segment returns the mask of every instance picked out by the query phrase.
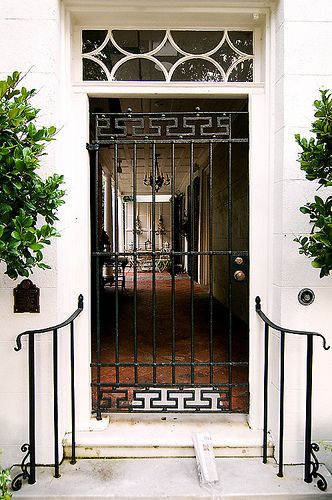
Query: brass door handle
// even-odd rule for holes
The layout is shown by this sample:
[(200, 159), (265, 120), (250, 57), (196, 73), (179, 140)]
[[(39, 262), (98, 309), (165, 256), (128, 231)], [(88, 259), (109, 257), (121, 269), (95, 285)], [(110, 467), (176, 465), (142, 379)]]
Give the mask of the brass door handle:
[(234, 279), (237, 281), (244, 281), (246, 277), (244, 272), (240, 270), (236, 270), (238, 271), (235, 271), (234, 275)]

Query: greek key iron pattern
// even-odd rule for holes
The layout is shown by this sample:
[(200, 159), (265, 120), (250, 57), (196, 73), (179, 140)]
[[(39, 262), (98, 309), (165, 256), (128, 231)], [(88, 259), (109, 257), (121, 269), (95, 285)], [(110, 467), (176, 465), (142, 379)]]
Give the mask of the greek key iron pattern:
[(224, 410), (224, 404), (229, 396), (227, 391), (216, 387), (174, 388), (150, 388), (146, 388), (132, 391), (128, 390), (114, 389), (104, 389), (102, 392), (102, 410), (124, 410), (144, 412), (202, 412), (206, 411), (211, 412), (220, 412)]
[[(132, 113), (130, 108), (127, 113), (118, 114), (114, 113), (97, 114), (93, 115), (95, 122), (95, 140), (100, 144), (107, 144), (118, 139), (125, 140), (137, 140), (144, 141), (156, 139), (181, 142), (187, 139), (212, 140), (217, 138), (226, 140), (230, 140), (230, 132), (232, 113), (210, 113), (200, 112), (198, 107), (196, 112), (187, 114), (181, 113), (174, 114), (170, 113), (160, 114), (154, 116), (137, 113)], [(242, 114), (239, 111), (237, 115)]]

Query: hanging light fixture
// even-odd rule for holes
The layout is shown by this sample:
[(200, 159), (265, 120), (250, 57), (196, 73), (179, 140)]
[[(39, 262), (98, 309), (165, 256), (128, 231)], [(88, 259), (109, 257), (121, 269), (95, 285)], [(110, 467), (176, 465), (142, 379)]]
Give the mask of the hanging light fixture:
[(164, 184), (166, 186), (170, 184), (170, 179), (167, 173), (165, 177), (165, 174), (159, 169), (158, 160), (159, 156), (160, 158), (160, 154), (156, 154), (155, 167), (155, 172), (153, 172), (153, 169), (148, 172), (145, 173), (144, 180), (144, 185), (152, 187), (155, 186), (155, 191), (158, 192)]

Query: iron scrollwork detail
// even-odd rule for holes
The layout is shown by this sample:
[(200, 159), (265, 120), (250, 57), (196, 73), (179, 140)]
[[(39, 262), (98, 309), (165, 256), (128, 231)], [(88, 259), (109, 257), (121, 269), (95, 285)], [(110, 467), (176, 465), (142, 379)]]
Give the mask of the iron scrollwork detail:
[(312, 443), (311, 446), (311, 453), (312, 459), (310, 463), (311, 463), (311, 468), (310, 475), (312, 479), (318, 479), (317, 484), (317, 486), (321, 491), (325, 491), (327, 488), (327, 482), (323, 475), (318, 472), (320, 464), (315, 453), (319, 451), (319, 445), (316, 443)]
[(21, 446), (21, 451), (26, 454), (23, 459), (20, 467), (21, 467), (22, 472), (16, 475), (11, 484), (13, 491), (17, 491), (21, 489), (22, 485), (22, 481), (25, 480), (30, 479), (30, 474), (28, 470), (30, 466), (30, 462), (27, 462), (28, 458), (30, 455), (30, 446), (27, 442)]

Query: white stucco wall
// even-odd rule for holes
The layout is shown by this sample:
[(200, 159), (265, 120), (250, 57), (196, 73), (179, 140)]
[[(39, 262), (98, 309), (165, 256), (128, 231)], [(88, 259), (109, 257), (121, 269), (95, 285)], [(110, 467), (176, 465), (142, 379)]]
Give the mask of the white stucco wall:
[[(271, 20), (272, 38), (272, 81), (267, 78), (265, 91), (250, 98), (253, 119), (251, 133), (251, 166), (264, 165), (269, 171), (251, 177), (255, 207), (251, 215), (251, 231), (261, 231), (262, 224), (268, 228), (259, 234), (267, 234), (271, 251), (271, 267), (264, 265), (260, 268), (257, 256), (267, 244), (266, 237), (252, 239), (251, 250), (254, 263), (251, 286), (252, 300), (257, 292), (264, 297), (263, 308), (273, 320), (291, 328), (316, 330), (324, 334), (332, 345), (331, 321), (332, 278), (319, 279), (318, 273), (303, 256), (299, 255), (293, 239), (296, 235), (308, 231), (307, 219), (297, 209), (314, 194), (315, 186), (304, 179), (297, 162), (297, 147), (294, 140), (294, 132), (308, 133), (313, 116), (312, 103), (322, 85), (332, 88), (332, 60), (330, 56), (332, 37), (332, 6), (330, 0), (281, 0), (273, 9)], [(0, 274), (0, 310), (2, 321), (0, 337), (0, 446), (4, 451), (2, 465), (21, 461), (20, 447), (28, 438), (27, 403), (27, 350), (17, 353), (13, 351), (15, 336), (24, 330), (46, 326), (63, 319), (75, 309), (78, 292), (89, 296), (90, 283), (89, 214), (89, 167), (85, 144), (88, 139), (88, 108), (87, 95), (70, 87), (69, 26), (61, 15), (60, 0), (2, 0), (0, 13), (1, 79), (14, 70), (27, 71), (31, 66), (25, 85), (41, 89), (34, 101), (41, 110), (41, 121), (45, 124), (54, 124), (62, 128), (57, 141), (48, 147), (49, 155), (43, 160), (45, 173), (54, 171), (66, 173), (67, 204), (61, 210), (60, 229), (62, 236), (50, 249), (48, 256), (52, 271), (34, 273), (32, 279), (41, 289), (41, 314), (13, 314), (12, 288), (17, 285)], [(287, 462), (303, 462), (305, 355), (303, 339), (295, 338), (287, 342), (285, 458)], [(38, 342), (37, 371), (39, 378), (37, 389), (38, 462), (52, 462), (52, 426), (51, 339)], [(314, 438), (332, 440), (332, 401), (329, 382), (332, 351), (324, 352), (319, 341), (315, 341), (314, 388)], [(90, 344), (90, 326), (88, 306), (80, 319), (77, 364), (79, 376), (77, 404), (78, 427), (87, 426), (90, 411), (89, 374)], [(271, 400), (270, 422), (273, 436), (277, 437), (278, 358), (279, 336), (272, 336)], [(252, 350), (262, 354), (260, 335), (264, 329), (251, 311)], [(251, 393), (260, 396), (262, 377), (261, 369), (252, 353)], [(316, 295), (315, 303), (308, 307), (300, 306), (297, 300), (298, 291), (304, 286), (313, 288)], [(269, 165), (264, 159), (268, 146), (257, 133), (263, 127), (271, 130), (271, 144), (274, 148)], [(62, 390), (61, 404), (67, 400), (67, 365), (63, 362), (60, 383)], [(269, 1), (239, 1), (230, 4), (255, 10), (255, 6), (269, 6)], [(257, 403), (251, 415), (253, 426), (260, 427), (261, 409)], [(268, 226), (268, 193), (273, 193), (273, 219)], [(272, 99), (271, 116), (261, 116), (255, 110), (263, 108)], [(62, 420), (60, 438), (67, 426)], [(68, 406), (62, 418), (67, 418)]]
[[(14, 342), (17, 334), (25, 330), (46, 326), (57, 322), (57, 277), (56, 260), (56, 241), (46, 253), (48, 263), (52, 266), (52, 270), (45, 272), (38, 270), (32, 275), (33, 282), (40, 287), (40, 298), (41, 310), (40, 314), (13, 314), (13, 289), (21, 280), (12, 281), (3, 275), (5, 267), (1, 265), (0, 280), (0, 314), (1, 318), (0, 343), (0, 447), (3, 451), (0, 462), (4, 465), (20, 462), (23, 456), (19, 447), (28, 440), (27, 351), (25, 341), (21, 352), (14, 352)], [(60, 39), (59, 0), (45, 0), (33, 2), (22, 2), (18, 0), (5, 0), (1, 3), (0, 16), (0, 41), (1, 51), (0, 78), (4, 79), (7, 75), (15, 70), (29, 72), (24, 81), (25, 87), (40, 89), (34, 100), (35, 106), (41, 109), (40, 116), (40, 124), (62, 126), (59, 114), (59, 61)], [(37, 445), (39, 462), (50, 461), (52, 446), (52, 391), (50, 366), (51, 347), (50, 338), (36, 341), (36, 374), (37, 422), (38, 434)], [(48, 156), (43, 159), (43, 175), (62, 170), (58, 163), (57, 142), (49, 144)]]
[[(319, 98), (319, 88), (332, 88), (332, 62), (330, 49), (332, 41), (332, 3), (328, 0), (313, 1), (309, 0), (284, 0), (279, 2), (276, 14), (275, 114), (274, 120), (275, 153), (274, 176), (273, 278), (273, 299), (271, 313), (273, 320), (289, 328), (318, 331), (327, 337), (328, 343), (332, 345), (331, 321), (332, 277), (319, 279), (319, 271), (312, 268), (308, 259), (298, 254), (297, 245), (293, 240), (296, 236), (310, 232), (308, 218), (299, 212), (298, 208), (313, 198), (317, 184), (307, 181), (296, 160), (299, 149), (294, 140), (295, 132), (308, 137), (314, 113), (313, 100)], [(298, 461), (303, 457), (305, 366), (305, 340), (297, 337), (286, 342), (286, 397), (285, 460), (290, 463)], [(332, 412), (330, 378), (330, 368), (332, 361), (332, 350), (325, 352), (319, 339), (314, 341), (313, 422), (313, 439), (332, 440)], [(278, 392), (276, 388), (279, 375), (279, 366), (274, 362), (271, 376), (272, 402), (272, 415), (276, 415)], [(317, 300), (311, 305), (306, 307), (299, 304), (297, 297), (299, 290), (306, 286), (314, 290)], [(279, 345), (279, 336), (273, 335), (272, 347), (275, 361)], [(277, 436), (277, 422), (275, 417), (272, 422), (272, 433)], [(327, 194), (320, 190), (320, 196)]]

